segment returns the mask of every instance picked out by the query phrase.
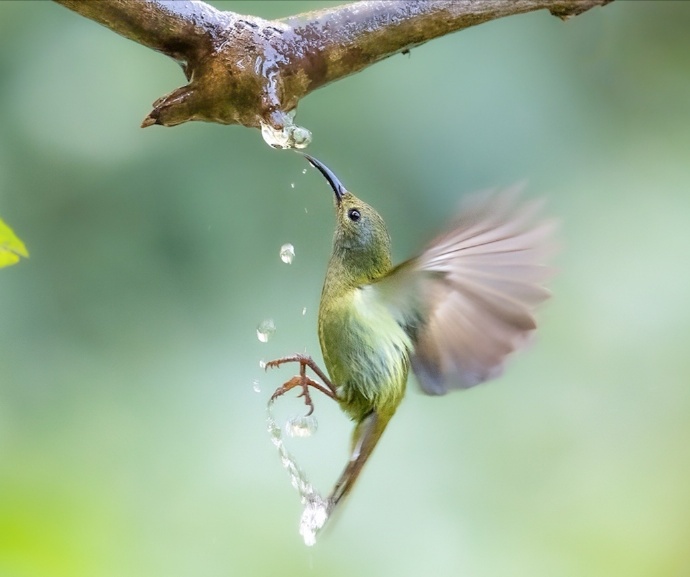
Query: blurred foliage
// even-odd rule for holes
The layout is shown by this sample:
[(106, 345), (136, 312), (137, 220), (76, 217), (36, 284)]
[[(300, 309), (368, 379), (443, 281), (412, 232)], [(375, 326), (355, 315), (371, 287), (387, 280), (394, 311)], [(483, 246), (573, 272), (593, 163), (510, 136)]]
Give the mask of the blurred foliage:
[(0, 218), (0, 268), (17, 263), (21, 257), (29, 257), (28, 252), (23, 242), (19, 239), (11, 228)]
[[(548, 197), (547, 209), (562, 221), (562, 247), (552, 301), (543, 310), (539, 341), (495, 383), (438, 399), (410, 391), (340, 518), (311, 550), (304, 547), (297, 532), (300, 505), (265, 431), (265, 402), (273, 389), (292, 374), (289, 369), (264, 374), (258, 360), (306, 349), (318, 357), (315, 315), (333, 227), (331, 195), (321, 178), (293, 153), (268, 149), (256, 130), (199, 123), (139, 129), (152, 101), (185, 82), (176, 63), (49, 2), (0, 2), (0, 211), (29, 245), (33, 258), (0, 274), (0, 577), (252, 575), (296, 574), (381, 576), (682, 577), (690, 574), (690, 355), (690, 116), (690, 2), (615, 2), (564, 23), (545, 12), (506, 18), (439, 39), (315, 92), (303, 101), (296, 120), (315, 134), (309, 151), (331, 166), (349, 188), (376, 207), (388, 221), (397, 259), (406, 258), (439, 227), (465, 192), (527, 180), (530, 195)], [(319, 433), (294, 446), (318, 487), (327, 490), (345, 463), (350, 425), (326, 399), (316, 399)], [(337, 3), (285, 2), (214, 2), (222, 8), (273, 18)], [(278, 331), (268, 343), (259, 343), (254, 330), (263, 318), (273, 318)], [(287, 241), (296, 247), (293, 265), (281, 263), (278, 249)], [(287, 416), (303, 411), (300, 401), (283, 401)]]

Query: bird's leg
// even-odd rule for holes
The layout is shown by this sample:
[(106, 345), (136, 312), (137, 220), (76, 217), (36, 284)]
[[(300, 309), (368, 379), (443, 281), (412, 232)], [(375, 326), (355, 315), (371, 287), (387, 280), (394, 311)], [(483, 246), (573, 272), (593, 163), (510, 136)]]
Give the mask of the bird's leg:
[[(337, 400), (336, 388), (321, 369), (313, 360), (309, 355), (295, 354), (270, 361), (266, 363), (265, 369), (278, 367), (283, 364), (291, 362), (298, 362), (300, 366), (300, 375), (294, 377), (285, 383), (274, 392), (270, 399), (271, 402), (295, 387), (302, 387), (302, 393), (297, 397), (303, 397), (306, 405), (310, 408), (306, 416), (313, 414), (314, 406), (309, 391), (310, 386), (318, 390), (332, 399)], [(306, 367), (311, 368), (314, 372), (323, 382), (325, 386), (318, 383), (306, 375)]]

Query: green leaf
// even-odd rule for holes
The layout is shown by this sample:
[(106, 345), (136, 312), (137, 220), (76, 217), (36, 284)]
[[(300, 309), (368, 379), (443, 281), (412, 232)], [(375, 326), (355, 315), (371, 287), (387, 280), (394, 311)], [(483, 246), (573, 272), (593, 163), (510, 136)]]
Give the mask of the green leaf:
[(23, 242), (18, 238), (10, 227), (0, 218), (0, 268), (14, 264), (19, 261), (21, 256), (28, 258), (29, 254)]

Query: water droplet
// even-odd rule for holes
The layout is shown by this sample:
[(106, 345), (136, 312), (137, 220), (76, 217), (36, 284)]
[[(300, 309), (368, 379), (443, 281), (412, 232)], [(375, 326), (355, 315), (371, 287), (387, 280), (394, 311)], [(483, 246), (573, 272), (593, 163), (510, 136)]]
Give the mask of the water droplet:
[(318, 430), (318, 421), (312, 416), (297, 416), (299, 417), (294, 417), (288, 420), (285, 426), (285, 432), (291, 437), (309, 437)]
[(304, 210), (305, 214), (308, 214), (308, 210), (305, 206)]
[(306, 174), (307, 172), (307, 168), (305, 168), (302, 170), (302, 174)]
[(307, 311), (307, 307), (303, 307), (302, 312), (302, 316), (305, 316)]
[(292, 148), (301, 149), (305, 148), (310, 144), (312, 137), (311, 133), (308, 129), (294, 124), (293, 121), (295, 110), (290, 113), (283, 115), (281, 119), (276, 119), (278, 124), (283, 126), (276, 128), (270, 124), (260, 121), (262, 136), (266, 143), (273, 148)]
[(259, 362), (259, 366), (261, 369), (265, 369), (267, 364), (265, 360), (261, 359)]
[(254, 379), (252, 385), (253, 391), (257, 393), (259, 393), (261, 392), (260, 383), (258, 379)]
[[(257, 333), (257, 338), (262, 342), (267, 342), (276, 330), (276, 328), (273, 319), (266, 319), (259, 324), (256, 331)], [(265, 368), (265, 362), (263, 368)]]
[(304, 149), (310, 144), (312, 139), (312, 135), (310, 131), (303, 127), (295, 125), (292, 131), (292, 139), (294, 148), (300, 149)]
[(290, 186), (294, 189), (295, 188), (295, 184), (293, 181)]
[(280, 251), (280, 257), (283, 262), (287, 264), (291, 264), (294, 258), (295, 254), (294, 246), (290, 243), (286, 243), (281, 246)]
[(323, 527), (328, 518), (329, 513), (328, 508), (328, 502), (316, 493), (308, 497), (305, 501), (305, 506), (300, 519), (300, 524), (299, 531), (303, 538), (305, 545), (311, 546), (315, 545), (317, 532)]
[(289, 139), (287, 133), (283, 130), (277, 130), (268, 124), (261, 121), (261, 131), (264, 141), (273, 148), (287, 148)]

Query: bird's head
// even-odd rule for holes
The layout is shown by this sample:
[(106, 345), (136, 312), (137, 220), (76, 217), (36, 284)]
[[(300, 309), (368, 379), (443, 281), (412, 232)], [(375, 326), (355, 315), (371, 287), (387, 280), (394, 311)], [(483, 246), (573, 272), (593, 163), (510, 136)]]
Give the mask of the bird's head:
[(390, 237), (382, 218), (375, 209), (358, 198), (344, 187), (340, 181), (329, 168), (313, 157), (305, 154), (308, 161), (319, 170), (329, 183), (334, 193), (336, 214), (336, 228), (333, 241), (333, 256), (342, 260), (344, 265), (363, 274), (370, 280), (388, 271), (391, 267), (390, 254)]

